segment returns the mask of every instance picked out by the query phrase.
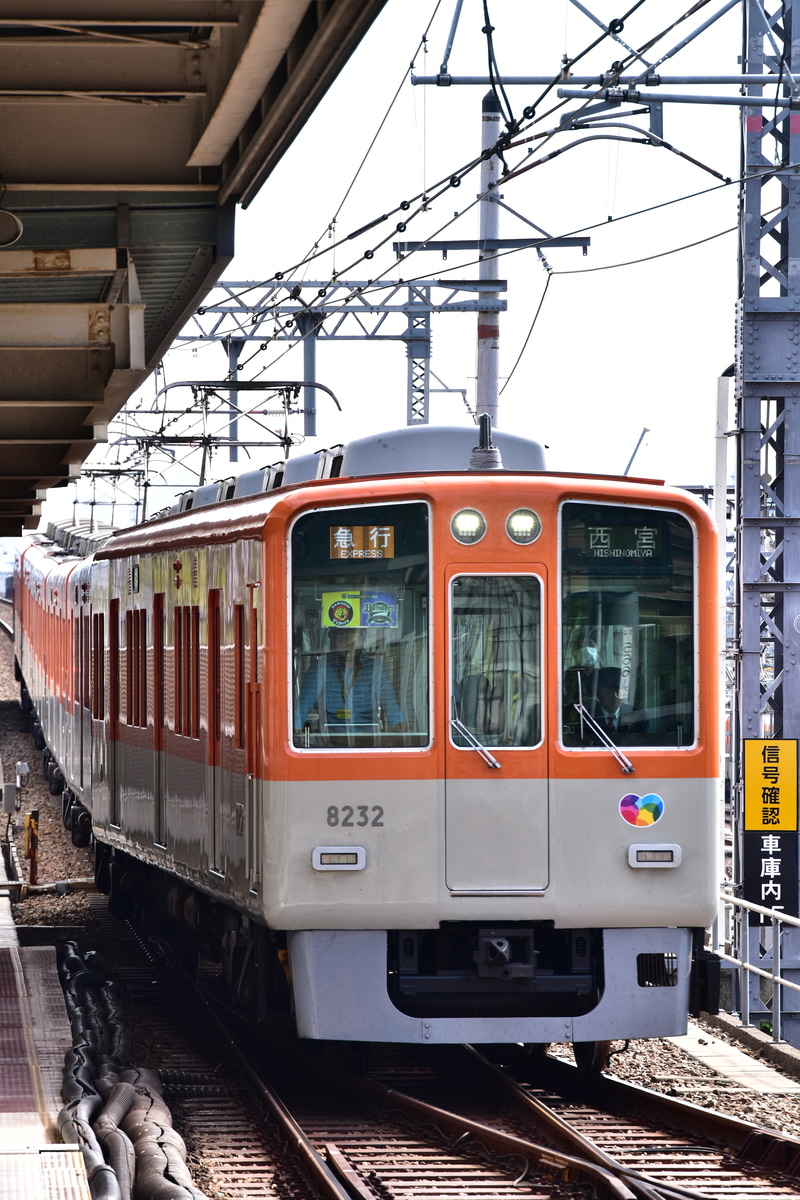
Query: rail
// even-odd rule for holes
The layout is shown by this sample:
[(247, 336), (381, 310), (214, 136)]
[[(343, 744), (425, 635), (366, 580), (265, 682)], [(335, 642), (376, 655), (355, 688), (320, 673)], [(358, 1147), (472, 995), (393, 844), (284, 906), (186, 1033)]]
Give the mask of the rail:
[[(781, 924), (800, 928), (800, 918), (793, 917), (776, 909), (765, 907), (723, 891), (720, 897), (722, 905), (722, 921), (718, 920), (715, 927), (717, 945), (713, 946), (714, 953), (721, 959), (737, 968), (739, 973), (740, 1018), (743, 1025), (751, 1025), (750, 996), (747, 975), (755, 975), (770, 981), (772, 986), (770, 1018), (773, 1042), (782, 1042), (781, 1015), (781, 988), (787, 988), (800, 993), (800, 984), (781, 976)], [(757, 914), (770, 921), (772, 931), (771, 970), (754, 965), (750, 960), (751, 940), (749, 936), (742, 939), (745, 957), (739, 958), (728, 953), (723, 947), (732, 944), (731, 929), (731, 920), (735, 907)], [(725, 932), (719, 937), (720, 924)]]

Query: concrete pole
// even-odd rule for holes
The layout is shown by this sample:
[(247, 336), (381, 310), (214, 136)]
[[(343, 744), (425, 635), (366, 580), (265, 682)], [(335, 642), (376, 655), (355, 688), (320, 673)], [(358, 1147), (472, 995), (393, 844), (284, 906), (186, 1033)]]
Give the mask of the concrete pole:
[[(229, 447), (229, 462), (238, 462), (238, 446), (235, 444), (238, 440), (239, 393), (233, 391), (230, 404), (229, 436), (231, 440)], [(235, 382), (239, 380), (239, 359), (245, 345), (245, 340), (230, 338), (228, 342), (228, 368), (229, 378)]]
[[(303, 338), (303, 354), (304, 368), (303, 379), (310, 384), (316, 381), (316, 351), (317, 333), (320, 322), (319, 315), (310, 309), (298, 311), (295, 317), (297, 327)], [(316, 393), (314, 387), (305, 387), (303, 391), (304, 433), (306, 437), (316, 437)]]
[[(499, 312), (478, 310), (476, 415), (490, 415), (493, 427), (497, 424), (499, 368)], [(493, 198), (492, 189), (497, 186), (500, 163), (495, 155), (483, 161), (481, 168), (480, 239), (482, 243), (497, 240), (499, 209)], [(490, 92), (484, 98), (482, 104), (482, 151), (496, 145), (501, 130), (501, 113), (494, 94)], [(484, 248), (481, 253), (479, 276), (480, 281), (492, 281), (498, 278), (497, 250)], [(499, 293), (486, 291), (485, 298), (493, 300), (498, 299)]]

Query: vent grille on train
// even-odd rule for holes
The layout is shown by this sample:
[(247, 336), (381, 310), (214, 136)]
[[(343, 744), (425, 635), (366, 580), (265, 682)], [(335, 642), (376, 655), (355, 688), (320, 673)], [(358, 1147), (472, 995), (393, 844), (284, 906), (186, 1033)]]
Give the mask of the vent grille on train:
[(677, 955), (672, 953), (646, 953), (637, 956), (637, 982), (640, 987), (673, 987), (677, 985), (678, 979), (678, 970)]

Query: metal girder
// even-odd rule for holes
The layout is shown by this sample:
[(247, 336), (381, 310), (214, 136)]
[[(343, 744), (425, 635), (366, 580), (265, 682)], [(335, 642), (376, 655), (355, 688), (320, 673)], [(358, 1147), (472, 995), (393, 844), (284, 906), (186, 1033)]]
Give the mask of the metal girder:
[[(198, 339), (261, 341), (273, 337), (277, 340), (298, 340), (307, 335), (300, 324), (284, 321), (312, 311), (316, 316), (315, 333), (318, 338), (393, 340), (407, 340), (407, 324), (410, 314), (479, 312), (491, 306), (497, 311), (506, 311), (506, 299), (486, 300), (485, 292), (506, 290), (506, 280), (496, 280), (490, 284), (476, 280), (384, 280), (375, 284), (365, 280), (339, 280), (332, 282), (283, 280), (279, 284), (225, 281), (217, 285), (208, 301), (193, 313), (176, 342), (194, 341)], [(402, 317), (403, 324), (392, 321), (392, 317)]]
[[(800, 161), (800, 115), (792, 107), (799, 97), (800, 46), (791, 31), (800, 21), (800, 0), (771, 3), (771, 12), (762, 0), (746, 0), (745, 72), (748, 79), (743, 112), (744, 178), (741, 194), (742, 287), (737, 328), (736, 383), (738, 459), (737, 520), (738, 555), (737, 714), (734, 796), (737, 818), (737, 878), (740, 883), (750, 835), (743, 825), (743, 738), (796, 739), (800, 736), (800, 365), (800, 185), (796, 164)], [(775, 837), (763, 904), (797, 913), (797, 877), (783, 879), (776, 895), (773, 869), (781, 838)], [(782, 949), (784, 975), (800, 980), (800, 931), (786, 927)], [(785, 992), (782, 1027), (788, 1041), (800, 1046), (800, 1018), (793, 992)], [(739, 940), (751, 939), (755, 962), (771, 955), (769, 934), (741, 924)], [(751, 984), (750, 1011), (765, 1010), (757, 980)], [(797, 833), (780, 834), (796, 841)]]
[(235, 162), (228, 159), (221, 194), (222, 201), (236, 195), (245, 206), (252, 201), (265, 179), (297, 135), (316, 104), (320, 94), (327, 90), (338, 72), (338, 66), (347, 59), (374, 19), (386, 0), (340, 0), (331, 5), (307, 4), (303, 21), (274, 75), (284, 79), (280, 94), (269, 104), (272, 80), (262, 96), (261, 108), (266, 114), (245, 145), (236, 154)]
[(191, 29), (204, 26), (236, 25), (239, 11), (226, 0), (128, 0), (114, 0), (114, 4), (104, 7), (91, 2), (77, 4), (71, 0), (36, 0), (33, 4), (28, 0), (16, 0), (5, 5), (0, 25), (80, 29), (84, 27), (110, 29), (119, 26), (127, 28), (140, 26)]

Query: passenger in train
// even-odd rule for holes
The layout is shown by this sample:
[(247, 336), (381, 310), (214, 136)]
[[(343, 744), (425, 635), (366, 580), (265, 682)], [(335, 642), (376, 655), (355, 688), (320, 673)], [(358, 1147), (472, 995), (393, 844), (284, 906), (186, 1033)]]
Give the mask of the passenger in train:
[(295, 729), (301, 731), (313, 709), (318, 711), (321, 732), (331, 733), (344, 729), (352, 732), (377, 733), (382, 729), (381, 716), (390, 731), (405, 732), (408, 726), (397, 700), (391, 680), (382, 663), (363, 649), (363, 631), (357, 627), (330, 629), (330, 650), (310, 667), (302, 681), (295, 716)]

